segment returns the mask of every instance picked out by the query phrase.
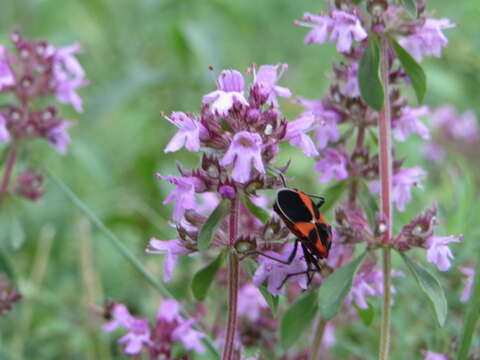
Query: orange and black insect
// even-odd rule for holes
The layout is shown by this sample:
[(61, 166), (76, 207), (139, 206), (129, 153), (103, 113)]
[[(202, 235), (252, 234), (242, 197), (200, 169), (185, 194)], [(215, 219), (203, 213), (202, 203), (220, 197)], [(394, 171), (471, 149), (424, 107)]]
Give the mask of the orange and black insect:
[[(319, 210), (321, 206), (325, 203), (325, 199), (320, 196), (307, 194), (297, 189), (287, 187), (283, 174), (279, 173), (285, 188), (278, 190), (276, 201), (273, 208), (289, 229), (296, 237), (293, 249), (287, 260), (279, 259), (260, 252), (255, 252), (258, 254), (287, 265), (293, 261), (296, 255), (299, 242), (304, 252), (304, 257), (307, 264), (307, 270), (299, 273), (288, 274), (281, 286), (289, 277), (304, 274), (306, 274), (309, 284), (313, 277), (312, 272), (320, 271), (319, 260), (327, 258), (332, 244), (332, 229), (330, 224), (324, 219)], [(315, 203), (312, 198), (317, 200)]]

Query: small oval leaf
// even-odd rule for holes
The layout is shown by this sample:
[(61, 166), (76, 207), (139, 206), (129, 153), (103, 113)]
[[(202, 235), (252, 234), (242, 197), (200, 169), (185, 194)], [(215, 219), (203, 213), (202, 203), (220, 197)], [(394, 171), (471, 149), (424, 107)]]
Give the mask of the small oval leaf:
[(313, 319), (318, 308), (318, 298), (315, 292), (309, 292), (301, 297), (289, 307), (282, 318), (280, 332), (281, 343), (283, 348), (287, 349), (296, 342)]
[(426, 92), (426, 76), (424, 71), (420, 64), (399, 44), (394, 39), (390, 39), (393, 48), (396, 55), (405, 71), (410, 79), (416, 94), (417, 100), (420, 104), (422, 102)]
[(326, 201), (324, 205), (323, 204), (321, 209), (322, 213), (324, 213), (328, 211), (338, 200), (347, 188), (347, 181), (341, 181), (339, 182), (325, 190), (324, 195)]
[(337, 314), (352, 286), (354, 278), (367, 253), (366, 251), (352, 261), (340, 268), (336, 270), (325, 279), (319, 290), (320, 314), (322, 318), (327, 321), (331, 319)]
[(363, 56), (359, 64), (358, 79), (361, 96), (368, 105), (375, 110), (379, 112), (382, 108), (384, 103), (384, 94), (380, 74), (380, 50), (376, 36), (370, 36)]
[(270, 220), (271, 216), (267, 211), (253, 203), (251, 199), (245, 194), (242, 198), (244, 204), (251, 214), (258, 218), (262, 223), (266, 223)]
[(223, 220), (228, 214), (230, 209), (231, 202), (228, 200), (222, 200), (211, 214), (203, 225), (199, 232), (198, 239), (198, 248), (200, 251), (204, 251), (208, 249), (213, 238), (215, 231)]
[(208, 265), (202, 269), (197, 272), (193, 278), (192, 283), (192, 291), (195, 299), (202, 302), (205, 298), (209, 288), (221, 266), (223, 262), (224, 257), (224, 253), (222, 251), (217, 258)]
[(405, 8), (412, 18), (417, 18), (417, 5), (415, 0), (401, 0), (401, 2), (404, 8)]
[(363, 309), (359, 307), (355, 304), (354, 305), (358, 313), (360, 318), (364, 325), (369, 326), (373, 323), (373, 320), (375, 316), (375, 308), (373, 304), (369, 301), (367, 301), (368, 307), (367, 309)]
[(428, 298), (429, 300), (437, 320), (440, 326), (443, 326), (445, 322), (447, 313), (447, 301), (443, 290), (439, 282), (433, 274), (432, 274), (425, 268), (413, 260), (403, 253), (400, 253), (404, 261), (423, 292)]

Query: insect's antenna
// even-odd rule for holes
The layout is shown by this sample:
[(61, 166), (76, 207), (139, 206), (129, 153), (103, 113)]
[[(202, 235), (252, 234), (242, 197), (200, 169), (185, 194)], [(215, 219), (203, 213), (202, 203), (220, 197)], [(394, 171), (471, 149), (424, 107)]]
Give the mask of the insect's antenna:
[(281, 180), (284, 187), (287, 187), (286, 180), (284, 174), (279, 170), (275, 168), (268, 166), (267, 169), (271, 170), (273, 172), (278, 176), (279, 176)]

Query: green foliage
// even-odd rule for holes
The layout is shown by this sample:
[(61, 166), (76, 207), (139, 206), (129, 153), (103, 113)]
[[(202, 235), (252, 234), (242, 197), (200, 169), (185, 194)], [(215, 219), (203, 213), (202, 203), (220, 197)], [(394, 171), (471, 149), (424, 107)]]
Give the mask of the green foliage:
[(257, 218), (264, 223), (267, 223), (271, 218), (270, 214), (264, 209), (260, 207), (253, 203), (251, 199), (246, 195), (244, 194), (242, 197), (242, 201), (243, 203), (252, 214)]
[(204, 251), (208, 249), (212, 240), (216, 230), (220, 224), (225, 218), (228, 214), (230, 210), (231, 202), (228, 200), (222, 200), (217, 206), (207, 219), (203, 225), (199, 232), (198, 239), (198, 248), (200, 251)]
[(400, 0), (403, 6), (408, 12), (412, 18), (417, 18), (418, 14), (417, 13), (417, 7), (416, 0)]
[(380, 74), (380, 49), (377, 37), (375, 36), (370, 36), (363, 56), (359, 64), (358, 79), (361, 96), (370, 107), (377, 111), (382, 109), (384, 101), (384, 92)]
[(224, 251), (217, 256), (217, 258), (205, 267), (198, 271), (194, 276), (192, 282), (192, 291), (194, 296), (196, 300), (200, 301), (204, 300), (211, 285), (222, 265), (225, 257)]

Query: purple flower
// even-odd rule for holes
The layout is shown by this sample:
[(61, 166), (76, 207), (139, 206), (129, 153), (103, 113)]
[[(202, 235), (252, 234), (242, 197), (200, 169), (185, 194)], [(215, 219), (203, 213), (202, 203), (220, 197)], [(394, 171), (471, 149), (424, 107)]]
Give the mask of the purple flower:
[(206, 104), (211, 104), (211, 111), (220, 115), (226, 116), (234, 103), (236, 101), (248, 107), (248, 103), (245, 98), (243, 93), (244, 87), (244, 79), (240, 72), (233, 70), (224, 70), (220, 75), (218, 81), (218, 90), (212, 92), (204, 95), (202, 102)]
[(431, 122), (434, 127), (444, 132), (447, 137), (456, 140), (470, 142), (478, 141), (480, 135), (478, 123), (475, 115), (472, 111), (468, 111), (461, 115), (452, 107), (447, 104), (436, 109), (431, 116)]
[[(253, 282), (258, 288), (264, 281), (268, 281), (268, 291), (273, 295), (278, 295), (281, 291), (281, 287), (287, 275), (306, 271), (307, 266), (304, 260), (303, 250), (299, 248), (295, 258), (291, 263), (287, 265), (265, 257), (259, 257), (258, 261), (260, 264), (255, 273), (253, 278)], [(288, 243), (283, 248), (280, 254), (269, 251), (267, 254), (280, 259), (287, 259), (293, 249), (294, 243)], [(304, 274), (289, 277), (290, 282), (298, 283), (301, 288), (306, 289), (307, 287), (307, 280)]]
[(46, 137), (53, 147), (55, 147), (60, 154), (65, 155), (67, 151), (67, 145), (72, 141), (67, 131), (71, 124), (65, 121), (61, 121), (47, 131)]
[(346, 76), (345, 86), (343, 92), (346, 95), (352, 97), (356, 97), (360, 96), (360, 93), (358, 79), (358, 63), (354, 62), (347, 67)]
[(142, 350), (143, 344), (151, 345), (150, 334), (150, 328), (147, 319), (133, 317), (129, 312), (125, 305), (120, 304), (116, 304), (112, 312), (113, 320), (103, 326), (103, 331), (110, 332), (120, 326), (124, 328), (129, 332), (117, 341), (122, 344), (126, 343), (124, 351), (126, 354), (131, 355), (139, 354)]
[(181, 341), (187, 351), (192, 350), (196, 351), (198, 353), (204, 353), (205, 350), (201, 340), (205, 335), (202, 333), (192, 328), (194, 321), (192, 318), (191, 320), (182, 322), (173, 332), (172, 335), (172, 339), (175, 341)]
[(322, 174), (318, 181), (320, 183), (324, 183), (334, 178), (339, 181), (346, 179), (348, 177), (347, 164), (348, 159), (346, 155), (342, 152), (333, 148), (329, 148), (324, 151), (324, 158), (318, 161), (316, 165), (316, 170)]
[(367, 302), (365, 297), (369, 295), (371, 296), (376, 295), (376, 291), (374, 287), (366, 281), (365, 277), (362, 273), (358, 273), (349, 294), (346, 299), (346, 304), (350, 304), (354, 301), (358, 307), (362, 309), (367, 309), (369, 306)]
[(334, 326), (332, 322), (331, 321), (326, 324), (323, 335), (322, 340), (322, 346), (326, 348), (329, 348), (336, 344), (336, 340), (334, 332)]
[(7, 49), (4, 46), (0, 45), (0, 91), (1, 91), (6, 87), (11, 86), (15, 84), (15, 76), (10, 67), (9, 62)]
[(319, 155), (318, 151), (316, 150), (315, 145), (311, 139), (306, 133), (311, 130), (314, 121), (314, 117), (310, 115), (305, 115), (307, 116), (302, 116), (298, 119), (287, 123), (287, 128), (285, 138), (292, 146), (296, 146), (300, 147), (306, 156), (315, 156)]
[[(338, 242), (334, 241), (332, 247), (329, 252), (329, 255), (327, 261), (328, 265), (335, 269), (341, 267), (352, 259), (353, 250), (351, 247)], [(336, 232), (334, 228), (334, 239), (338, 239), (338, 234), (337, 236)]]
[(340, 135), (337, 124), (340, 119), (340, 115), (336, 111), (328, 109), (319, 101), (305, 99), (300, 97), (296, 99), (305, 107), (306, 111), (303, 112), (301, 116), (314, 116), (316, 123), (317, 121), (316, 128), (317, 148), (324, 149), (329, 142), (335, 142), (340, 139)]
[(440, 353), (437, 353), (425, 350), (422, 350), (422, 354), (425, 356), (425, 360), (449, 360), (448, 356)]
[(393, 122), (393, 133), (396, 139), (401, 142), (405, 141), (408, 136), (412, 133), (416, 133), (426, 140), (430, 139), (430, 134), (429, 130), (426, 125), (421, 122), (419, 118), (428, 115), (430, 112), (427, 106), (423, 106), (419, 108), (414, 108), (406, 107), (402, 109), (397, 119)]
[(436, 163), (437, 164), (441, 164), (443, 161), (445, 157), (445, 152), (440, 145), (437, 144), (432, 142), (431, 142), (424, 144), (422, 152), (424, 156), (428, 159)]
[(156, 177), (160, 179), (168, 181), (172, 184), (176, 185), (175, 189), (171, 192), (163, 202), (163, 205), (173, 201), (174, 205), (173, 215), (172, 217), (174, 221), (179, 221), (183, 216), (186, 209), (194, 209), (196, 206), (195, 192), (202, 189), (202, 181), (195, 177), (185, 177), (163, 176), (157, 172)]
[(425, 21), (421, 27), (417, 28), (415, 33), (400, 39), (399, 42), (417, 61), (421, 61), (424, 55), (440, 57), (442, 48), (448, 44), (448, 40), (445, 36), (442, 31), (444, 29), (455, 27), (455, 24), (451, 23), (449, 19), (445, 18), (441, 19), (436, 19), (430, 18), (425, 20)]
[[(393, 175), (392, 194), (392, 200), (396, 203), (398, 211), (404, 211), (406, 204), (410, 203), (411, 197), (411, 190), (412, 186), (422, 187), (421, 186), (420, 182), (426, 175), (425, 171), (418, 167), (408, 168), (401, 169)], [(375, 180), (369, 183), (369, 189), (372, 194), (380, 193), (380, 180)]]
[(424, 245), (427, 249), (427, 261), (437, 266), (440, 271), (447, 271), (451, 266), (450, 259), (453, 259), (454, 257), (448, 245), (449, 243), (456, 242), (460, 242), (461, 236), (460, 238), (453, 236), (437, 236), (433, 235), (426, 240)]
[(165, 153), (177, 151), (183, 147), (186, 147), (190, 151), (197, 152), (200, 148), (200, 133), (205, 131), (205, 130), (199, 121), (194, 120), (182, 112), (173, 112), (171, 117), (165, 117), (169, 122), (176, 126), (179, 130), (170, 141), (164, 151)]
[(238, 315), (247, 318), (251, 323), (255, 322), (260, 319), (262, 309), (269, 308), (264, 298), (258, 289), (258, 288), (251, 284), (246, 284), (239, 290), (238, 299), (239, 297), (238, 308)]
[(220, 165), (225, 166), (233, 164), (232, 178), (237, 182), (244, 183), (248, 181), (251, 177), (251, 172), (252, 164), (261, 173), (265, 173), (264, 167), (261, 154), (262, 146), (262, 139), (259, 134), (242, 131), (235, 134), (231, 143), (227, 151), (220, 161)]
[(334, 10), (331, 15), (333, 22), (332, 32), (330, 38), (331, 41), (337, 41), (337, 50), (340, 52), (347, 52), (351, 49), (353, 40), (361, 41), (367, 38), (367, 33), (361, 24), (357, 16), (351, 14), (344, 11), (340, 11)]
[[(261, 66), (254, 76), (254, 85), (258, 85), (261, 94), (267, 97), (266, 103), (271, 106), (278, 107), (277, 95), (286, 98), (291, 97), (291, 91), (287, 88), (276, 85), (282, 76), (285, 70), (289, 68), (287, 64), (278, 64), (276, 65), (265, 65)], [(280, 73), (277, 72), (280, 67)]]
[(460, 301), (465, 302), (467, 302), (471, 295), (475, 274), (475, 270), (472, 268), (465, 267), (461, 267), (460, 270), (467, 278), (466, 279), (465, 287), (462, 294)]
[(330, 33), (329, 42), (337, 42), (337, 50), (340, 52), (347, 52), (351, 49), (353, 40), (361, 41), (367, 37), (367, 33), (356, 16), (345, 11), (333, 10), (330, 16), (326, 15), (314, 15), (310, 13), (305, 13), (303, 17), (304, 22), (298, 21), (295, 23), (298, 25), (313, 28), (307, 35), (304, 40), (305, 43), (312, 43), (321, 44), (327, 41), (328, 34)]
[(192, 251), (184, 246), (182, 240), (173, 240), (163, 241), (153, 238), (149, 242), (145, 251), (146, 253), (151, 254), (159, 254), (166, 255), (164, 261), (163, 277), (165, 282), (169, 282), (171, 279), (173, 271), (176, 266), (178, 259), (179, 255), (191, 253)]
[(0, 114), (0, 142), (5, 142), (9, 141), (10, 137), (10, 134), (7, 128), (7, 122), (5, 117)]

